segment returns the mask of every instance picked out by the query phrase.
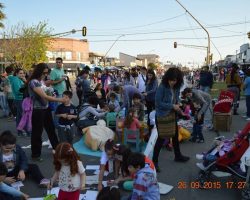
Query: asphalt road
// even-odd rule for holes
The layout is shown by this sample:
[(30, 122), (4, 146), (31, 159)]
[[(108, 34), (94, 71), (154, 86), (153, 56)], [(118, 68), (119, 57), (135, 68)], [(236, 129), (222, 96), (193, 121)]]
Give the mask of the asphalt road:
[[(217, 136), (215, 132), (204, 131), (205, 143), (202, 144), (192, 143), (188, 141), (180, 144), (181, 150), (183, 154), (192, 157), (187, 163), (177, 163), (173, 161), (174, 157), (174, 153), (163, 149), (160, 155), (159, 161), (162, 172), (158, 174), (158, 181), (174, 186), (174, 189), (166, 195), (161, 196), (161, 200), (201, 200), (212, 200), (217, 199), (224, 200), (237, 200), (241, 199), (241, 191), (236, 188), (226, 189), (226, 182), (230, 181), (235, 182), (241, 181), (234, 177), (224, 178), (220, 178), (212, 177), (211, 182), (213, 183), (218, 182), (222, 186), (217, 189), (213, 186), (209, 189), (195, 189), (195, 186), (199, 170), (196, 166), (197, 161), (195, 157), (196, 153), (200, 153), (208, 150), (211, 147), (213, 139)], [(43, 162), (37, 163), (45, 177), (51, 177), (54, 170), (52, 160), (53, 160), (51, 151), (47, 147), (43, 147), (42, 152)], [(25, 186), (21, 190), (33, 197), (38, 197), (42, 196), (46, 193), (46, 189), (39, 188), (36, 183), (35, 183), (28, 178), (24, 183)], [(231, 131), (229, 132), (219, 133), (229, 138), (231, 138), (235, 132), (241, 129), (246, 125), (246, 121), (239, 116), (233, 116)], [(0, 133), (4, 130), (10, 130), (15, 134), (15, 122), (9, 122), (5, 119), (0, 119)], [(89, 156), (81, 155), (81, 158), (84, 164), (99, 164), (99, 158)], [(17, 143), (23, 146), (30, 144), (30, 138), (21, 138), (23, 137), (17, 139)], [(239, 112), (242, 114), (245, 109), (245, 101), (241, 100)], [(30, 149), (25, 149), (25, 152), (30, 160)], [(46, 132), (42, 135), (46, 140)], [(183, 187), (183, 183), (187, 185), (187, 187)], [(76, 142), (80, 138), (75, 138)], [(74, 101), (77, 99), (74, 96)]]

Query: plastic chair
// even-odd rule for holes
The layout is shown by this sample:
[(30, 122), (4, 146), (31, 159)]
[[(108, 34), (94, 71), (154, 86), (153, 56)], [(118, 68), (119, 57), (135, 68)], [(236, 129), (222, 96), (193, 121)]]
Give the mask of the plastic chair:
[(139, 129), (134, 131), (135, 130), (130, 130), (126, 128), (124, 128), (124, 145), (128, 146), (126, 145), (129, 143), (131, 143), (136, 145), (136, 152), (140, 152), (141, 150), (141, 144), (140, 133)]
[(106, 117), (106, 119), (107, 127), (113, 130), (115, 130), (116, 126), (116, 115), (118, 114), (114, 113), (108, 113)]

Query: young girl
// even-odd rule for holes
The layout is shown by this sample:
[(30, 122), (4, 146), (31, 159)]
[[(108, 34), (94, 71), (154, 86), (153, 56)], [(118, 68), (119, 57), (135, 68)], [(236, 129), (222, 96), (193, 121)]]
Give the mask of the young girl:
[(54, 156), (54, 161), (55, 169), (56, 171), (51, 180), (51, 182), (49, 188), (51, 188), (52, 187), (54, 182), (59, 179), (59, 184), (58, 184), (60, 189), (58, 197), (58, 200), (78, 200), (80, 195), (80, 190), (84, 189), (85, 187), (85, 183), (86, 177), (85, 170), (81, 161), (75, 150), (71, 146), (69, 143), (61, 143), (56, 147), (56, 152)]
[(136, 110), (134, 108), (130, 108), (127, 116), (125, 119), (124, 124), (124, 128), (126, 128), (130, 130), (135, 130), (140, 129), (141, 126), (139, 121), (136, 117)]
[(111, 139), (110, 139), (106, 141), (104, 148), (105, 151), (103, 151), (101, 156), (100, 163), (100, 170), (98, 182), (98, 190), (101, 191), (103, 186), (102, 185), (103, 178), (105, 170), (110, 171), (108, 172), (113, 172), (114, 170), (114, 150), (113, 148), (115, 145), (114, 141)]

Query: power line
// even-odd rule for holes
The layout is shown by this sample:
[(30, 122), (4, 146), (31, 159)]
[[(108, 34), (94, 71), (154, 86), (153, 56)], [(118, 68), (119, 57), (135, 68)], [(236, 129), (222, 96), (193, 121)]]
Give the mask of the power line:
[[(176, 39), (182, 40), (186, 40), (203, 39), (208, 39), (204, 37), (195, 38), (187, 37), (176, 37), (174, 38), (157, 38), (141, 39), (134, 39), (120, 40), (116, 42), (128, 42), (139, 41), (137, 42), (142, 41), (150, 41), (167, 40), (178, 40)], [(215, 39), (220, 38), (225, 38), (236, 37), (240, 37), (244, 35), (247, 35), (245, 34), (238, 34), (234, 35), (228, 35), (220, 36), (216, 36), (210, 37)], [(114, 40), (89, 40), (89, 42), (112, 42), (116, 40)]]
[[(158, 31), (144, 32), (128, 33), (123, 33), (107, 34), (97, 34), (89, 35), (87, 36), (96, 37), (113, 36), (117, 36), (122, 35), (122, 34), (127, 36), (132, 35), (141, 35), (156, 34), (160, 33), (175, 32), (179, 32), (188, 31), (193, 30), (191, 31), (198, 29), (202, 29), (199, 27), (194, 27), (192, 28), (179, 29), (169, 30)], [(250, 23), (250, 21), (239, 21), (241, 22), (236, 22), (224, 24), (220, 24), (208, 26), (205, 27), (207, 28), (217, 28), (229, 26), (233, 26), (242, 24), (246, 24)]]
[(158, 21), (142, 25), (133, 26), (129, 27), (120, 28), (108, 29), (91, 29), (91, 28), (88, 30), (122, 30), (131, 29), (144, 27), (153, 25), (161, 23), (175, 19), (180, 17), (186, 14), (184, 13), (181, 14), (173, 17), (168, 18)]

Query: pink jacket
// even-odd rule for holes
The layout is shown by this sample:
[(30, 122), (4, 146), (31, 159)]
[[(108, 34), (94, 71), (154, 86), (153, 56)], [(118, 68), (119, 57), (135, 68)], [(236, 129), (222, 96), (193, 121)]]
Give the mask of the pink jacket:
[(31, 97), (27, 97), (23, 100), (22, 105), (23, 112), (22, 117), (18, 125), (17, 130), (21, 130), (19, 131), (26, 130), (27, 132), (31, 132), (32, 130), (32, 116), (33, 106), (33, 102)]

